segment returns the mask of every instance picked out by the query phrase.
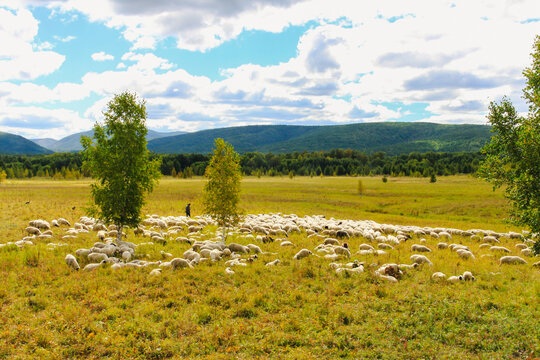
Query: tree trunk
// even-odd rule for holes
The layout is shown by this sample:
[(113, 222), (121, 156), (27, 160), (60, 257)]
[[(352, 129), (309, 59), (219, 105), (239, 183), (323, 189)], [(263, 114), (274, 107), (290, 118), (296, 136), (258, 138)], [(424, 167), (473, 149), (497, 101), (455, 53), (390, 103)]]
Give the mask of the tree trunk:
[(119, 244), (122, 240), (122, 234), (123, 226), (121, 225), (117, 225), (117, 242), (118, 244), (116, 245), (120, 245)]
[(227, 226), (223, 226), (222, 242), (225, 243), (226, 241), (227, 236), (228, 228)]

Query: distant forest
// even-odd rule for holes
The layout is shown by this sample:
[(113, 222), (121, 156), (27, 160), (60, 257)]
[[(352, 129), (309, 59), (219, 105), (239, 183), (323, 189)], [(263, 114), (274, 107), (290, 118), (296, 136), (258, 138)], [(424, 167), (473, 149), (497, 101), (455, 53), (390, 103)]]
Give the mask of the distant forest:
[[(358, 151), (337, 149), (326, 152), (298, 152), (283, 154), (246, 153), (240, 156), (240, 163), (244, 174), (258, 176), (311, 176), (380, 175), (425, 177), (433, 175), (474, 174), (484, 156), (478, 152), (456, 153), (411, 153), (407, 155), (386, 156), (384, 152), (366, 154)], [(49, 155), (0, 155), (0, 172), (4, 170), (8, 178), (22, 178), (43, 177), (57, 179), (76, 179), (92, 176), (82, 168), (83, 159), (81, 153), (62, 153)], [(153, 158), (162, 157), (161, 174), (176, 177), (187, 178), (198, 175), (203, 175), (211, 155), (197, 154), (174, 154), (162, 155), (152, 154)]]

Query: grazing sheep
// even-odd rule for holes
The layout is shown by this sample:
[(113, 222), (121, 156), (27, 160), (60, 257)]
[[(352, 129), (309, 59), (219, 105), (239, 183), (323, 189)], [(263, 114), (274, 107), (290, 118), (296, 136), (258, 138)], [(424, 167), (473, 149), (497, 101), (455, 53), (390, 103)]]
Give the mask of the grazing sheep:
[(395, 283), (399, 282), (398, 281), (395, 277), (378, 273), (379, 272), (375, 272), (375, 276), (381, 279)]
[(440, 272), (436, 272), (432, 274), (432, 279), (438, 281), (438, 280), (442, 280), (446, 279), (446, 275), (444, 273)]
[(60, 226), (57, 220), (55, 219), (54, 218), (51, 222), (51, 225), (55, 227), (59, 227)]
[(463, 249), (458, 249), (456, 252), (459, 256), (460, 257), (464, 259), (475, 259), (474, 254), (470, 251)]
[(533, 255), (533, 253), (531, 249), (530, 248), (526, 248), (521, 250), (521, 254), (524, 256), (528, 256), (528, 257)]
[(153, 269), (149, 274), (151, 276), (157, 276), (162, 274), (162, 269), (160, 268), (155, 268), (157, 269)]
[(502, 256), (499, 261), (500, 265), (507, 264), (527, 264), (527, 262), (525, 260), (518, 256)]
[(295, 246), (291, 241), (285, 240), (286, 241), (282, 241), (280, 244), (280, 246)]
[(398, 265), (396, 264), (384, 264), (375, 272), (381, 275), (385, 275), (390, 276), (397, 279), (401, 277), (403, 274), (400, 270)]
[(431, 250), (427, 247), (423, 245), (413, 244), (411, 248), (411, 251), (422, 252), (431, 252)]
[(339, 241), (337, 239), (331, 238), (326, 238), (323, 243), (325, 245), (339, 245)]
[(225, 270), (225, 273), (228, 274), (235, 274), (235, 272), (229, 267), (228, 266)]
[(88, 260), (96, 262), (97, 261), (104, 261), (109, 258), (108, 257), (106, 254), (93, 252), (89, 254), (88, 255)]
[(540, 261), (536, 262), (531, 265), (534, 267), (540, 267)]
[(485, 236), (483, 239), (483, 241), (490, 243), (498, 243), (500, 242), (496, 237), (492, 236)]
[(67, 220), (63, 218), (58, 218), (57, 221), (58, 224), (63, 225), (71, 226), (70, 222)]
[(28, 234), (35, 235), (41, 235), (41, 231), (37, 228), (32, 226), (29, 226), (25, 228), (25, 230)]
[(129, 262), (131, 258), (131, 252), (128, 251), (124, 251), (122, 254), (122, 260), (123, 258), (125, 262)]
[(515, 247), (521, 250), (524, 249), (528, 248), (528, 246), (527, 245), (522, 243), (517, 243), (519, 244), (515, 244)]
[(476, 280), (472, 273), (468, 271), (465, 271), (462, 275), (463, 280), (466, 281), (474, 281)]
[(281, 262), (280, 259), (276, 259), (273, 261), (269, 262), (264, 265), (266, 266), (275, 266), (279, 264)]
[(426, 256), (417, 254), (415, 254), (410, 256), (411, 261), (420, 265), (425, 264), (432, 266), (433, 264)]
[(65, 263), (73, 269), (78, 271), (80, 268), (80, 267), (75, 257), (71, 254), (67, 254), (65, 258)]
[(118, 270), (123, 268), (127, 265), (124, 263), (119, 262), (117, 263), (113, 263), (115, 264), (111, 265), (111, 269), (116, 270)]
[(489, 250), (491, 251), (495, 251), (508, 253), (512, 252), (510, 250), (504, 247), (500, 246), (491, 246)]
[(160, 253), (163, 259), (170, 258), (174, 257), (173, 256), (173, 255), (162, 250), (161, 252), (160, 250)]
[(88, 271), (92, 271), (96, 269), (106, 263), (103, 261), (99, 263), (91, 263), (86, 265), (83, 269), (83, 271), (88, 272)]
[(463, 280), (463, 278), (460, 274), (459, 276), (452, 276), (447, 279), (447, 283), (448, 282), (453, 284)]
[(448, 244), (444, 242), (441, 242), (437, 244), (438, 249), (444, 249), (448, 248)]
[(238, 244), (234, 243), (230, 243), (227, 247), (232, 252), (244, 253), (244, 254), (249, 252), (248, 249), (248, 247)]
[(306, 249), (303, 249), (298, 252), (298, 253), (293, 256), (293, 259), (300, 260), (309, 256), (313, 254), (310, 250)]
[(339, 255), (341, 256), (345, 256), (348, 258), (352, 257), (351, 256), (350, 250), (346, 248), (341, 246), (337, 246), (335, 247), (334, 248), (334, 252)]
[(372, 245), (366, 244), (364, 243), (359, 246), (359, 249), (360, 251), (365, 250), (369, 250), (373, 251), (375, 250)]
[(388, 244), (384, 243), (380, 243), (376, 246), (381, 249), (390, 250), (394, 249), (394, 247)]
[(256, 245), (252, 244), (248, 244), (247, 246), (249, 250), (250, 251), (254, 253), (258, 254), (262, 253), (262, 251), (260, 247)]
[(180, 258), (175, 258), (170, 261), (171, 266), (173, 270), (177, 269), (178, 268), (192, 268), (193, 266), (187, 260)]
[(75, 255), (78, 257), (87, 257), (92, 251), (88, 249), (78, 249), (77, 251), (76, 249)]
[(336, 271), (337, 274), (344, 273), (352, 274), (357, 273), (362, 273), (364, 270), (363, 266), (359, 265), (361, 266), (353, 267), (355, 268), (341, 267), (337, 268)]
[(419, 268), (420, 265), (418, 263), (414, 263), (412, 264), (399, 264), (398, 266), (400, 270), (408, 270), (415, 269)]
[(484, 243), (479, 245), (479, 249), (490, 248), (492, 247), (492, 245), (488, 243)]

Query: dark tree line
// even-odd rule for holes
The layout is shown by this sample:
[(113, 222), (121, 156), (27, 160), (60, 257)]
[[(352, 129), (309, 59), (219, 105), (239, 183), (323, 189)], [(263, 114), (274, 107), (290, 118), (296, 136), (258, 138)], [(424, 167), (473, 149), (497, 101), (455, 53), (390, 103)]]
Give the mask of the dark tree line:
[[(314, 176), (375, 175), (408, 176), (419, 176), (466, 174), (475, 173), (484, 156), (478, 152), (462, 153), (413, 153), (387, 157), (384, 152), (366, 154), (358, 151), (337, 149), (327, 152), (298, 152), (283, 154), (246, 153), (240, 156), (241, 171), (246, 175), (268, 175), (272, 176), (287, 175)], [(91, 176), (81, 169), (82, 157), (80, 153), (64, 153), (49, 155), (0, 155), (0, 171), (4, 170), (9, 178), (49, 177), (62, 178), (75, 178)], [(162, 155), (152, 154), (151, 158), (162, 157), (160, 170), (163, 175), (171, 175), (175, 177), (203, 176), (211, 155), (199, 154), (172, 154)]]

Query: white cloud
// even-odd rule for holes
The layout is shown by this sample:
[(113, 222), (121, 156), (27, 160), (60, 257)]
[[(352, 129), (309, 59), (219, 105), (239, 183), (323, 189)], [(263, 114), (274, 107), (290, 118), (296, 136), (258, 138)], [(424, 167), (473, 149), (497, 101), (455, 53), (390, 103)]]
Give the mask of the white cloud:
[(0, 81), (7, 80), (31, 80), (43, 75), (49, 74), (57, 70), (61, 66), (64, 61), (65, 57), (53, 51), (49, 51), (53, 46), (49, 43), (45, 42), (38, 44), (34, 44), (33, 42), (38, 30), (38, 23), (29, 10), (23, 9), (15, 9), (13, 10), (0, 7), (0, 42), (2, 45), (0, 48)]
[(99, 62), (103, 61), (114, 60), (114, 56), (106, 53), (102, 51), (101, 52), (93, 53), (91, 56), (91, 58), (95, 61), (99, 61)]

